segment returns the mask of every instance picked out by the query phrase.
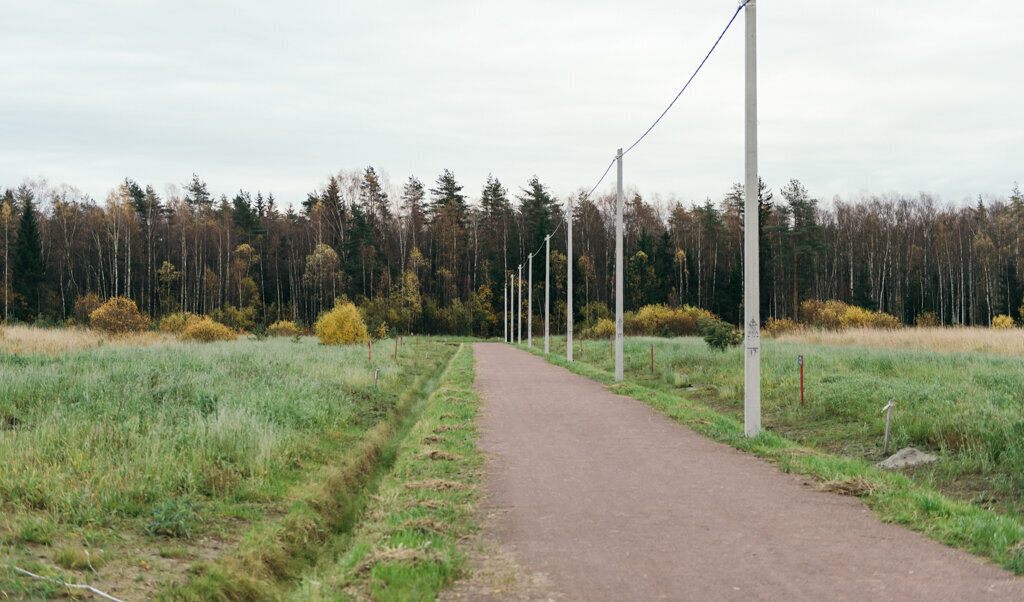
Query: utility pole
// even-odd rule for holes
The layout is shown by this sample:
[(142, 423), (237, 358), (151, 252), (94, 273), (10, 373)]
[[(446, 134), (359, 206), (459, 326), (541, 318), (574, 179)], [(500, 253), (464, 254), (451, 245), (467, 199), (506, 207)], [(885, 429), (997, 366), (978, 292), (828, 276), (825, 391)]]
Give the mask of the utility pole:
[(528, 288), (527, 319), (528, 341), (528, 346), (532, 348), (532, 262), (533, 254), (528, 255)]
[(550, 303), (549, 286), (550, 288), (550, 235), (547, 235), (545, 239), (546, 268), (545, 279), (545, 321), (544, 336), (545, 334), (544, 350), (545, 354), (549, 353), (550, 341), (549, 325)]
[(572, 198), (570, 197), (568, 203), (567, 226), (567, 309), (566, 317), (567, 321), (566, 328), (566, 357), (568, 362), (573, 362), (573, 257), (572, 244), (573, 246), (572, 229)]
[(623, 282), (623, 184), (622, 149), (619, 148), (616, 155), (617, 169), (616, 210), (615, 259), (615, 304), (616, 317), (615, 322), (615, 381), (623, 381), (623, 297), (624, 291)]
[(515, 342), (515, 329), (514, 324), (515, 312), (513, 307), (515, 296), (515, 272), (513, 271), (509, 277), (510, 301), (510, 310), (509, 323), (508, 327), (510, 332), (509, 340), (510, 344)]
[(508, 340), (508, 288), (503, 280), (503, 294), (504, 308), (503, 313), (504, 335), (504, 340), (507, 344)]
[(517, 334), (518, 344), (522, 344), (522, 263), (518, 267), (518, 301), (517, 305), (518, 309)]
[(745, 56), (745, 139), (744, 270), (745, 274), (744, 317), (745, 360), (744, 367), (744, 432), (747, 437), (755, 437), (761, 432), (760, 367), (759, 218), (759, 182), (757, 168), (756, 18), (756, 0), (749, 0), (745, 8), (746, 33)]

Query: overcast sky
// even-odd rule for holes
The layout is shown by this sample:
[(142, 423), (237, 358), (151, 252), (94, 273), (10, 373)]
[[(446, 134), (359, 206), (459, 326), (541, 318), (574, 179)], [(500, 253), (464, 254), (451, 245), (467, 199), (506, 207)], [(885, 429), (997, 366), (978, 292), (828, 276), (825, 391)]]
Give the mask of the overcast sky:
[[(474, 199), (490, 172), (515, 193), (534, 173), (560, 197), (595, 182), (619, 146), (628, 146), (660, 113), (703, 57), (737, 6), (735, 0), (532, 1), (345, 1), (92, 0), (87, 2), (0, 0), (0, 188), (37, 176), (76, 186), (99, 201), (127, 176), (162, 192), (198, 174), (215, 194), (262, 190), (285, 202), (298, 202), (336, 171), (375, 165), (397, 190), (411, 173), (429, 185), (448, 167)], [(796, 177), (821, 200), (867, 193), (930, 193), (952, 203), (984, 195), (1005, 196), (1024, 173), (1024, 2), (758, 0), (760, 174), (774, 190)], [(654, 132), (625, 161), (625, 181), (649, 198), (718, 201), (743, 175), (743, 18), (742, 14), (694, 84)]]

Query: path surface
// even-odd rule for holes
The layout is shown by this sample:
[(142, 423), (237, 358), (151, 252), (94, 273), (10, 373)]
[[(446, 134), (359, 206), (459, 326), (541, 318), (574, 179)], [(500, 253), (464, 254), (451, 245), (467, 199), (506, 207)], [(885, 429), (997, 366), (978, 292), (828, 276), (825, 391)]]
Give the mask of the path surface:
[[(939, 600), (1024, 599), (1024, 581), (999, 568), (895, 525), (880, 523), (857, 499), (815, 491), (794, 475), (786, 475), (761, 460), (705, 438), (636, 401), (607, 392), (600, 384), (546, 363), (542, 359), (499, 343), (476, 343), (477, 388), (483, 396), (481, 446), (487, 455), (486, 484), (489, 510), (496, 515), (490, 534), (522, 569), (542, 576), (543, 589), (519, 597), (566, 600), (702, 600), (743, 599), (801, 600), (870, 599)], [(488, 596), (480, 591), (467, 597), (517, 597), (510, 595)]]

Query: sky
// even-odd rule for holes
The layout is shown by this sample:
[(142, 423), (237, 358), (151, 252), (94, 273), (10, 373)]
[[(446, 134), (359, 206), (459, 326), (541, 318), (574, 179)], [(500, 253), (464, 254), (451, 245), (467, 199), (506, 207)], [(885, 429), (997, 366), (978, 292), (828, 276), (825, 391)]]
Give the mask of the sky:
[[(29, 177), (73, 185), (100, 202), (127, 176), (164, 194), (199, 174), (214, 195), (260, 190), (286, 204), (299, 202), (336, 172), (374, 166), (397, 192), (411, 174), (430, 186), (444, 169), (450, 169), (475, 199), (490, 172), (515, 194), (534, 174), (560, 198), (594, 185), (619, 147), (627, 147), (654, 121), (700, 62), (739, 4), (733, 0), (453, 1), (246, 0), (93, 0), (89, 2), (0, 0), (0, 187), (14, 187)], [(982, 1), (823, 2), (819, 0), (758, 0), (759, 174), (776, 191), (795, 177), (823, 201), (874, 194), (930, 194), (946, 203), (1007, 196), (1015, 181), (1024, 181), (1024, 2)], [(699, 76), (655, 130), (624, 161), (624, 181), (650, 199), (690, 202), (719, 201), (743, 175), (744, 17), (741, 13)], [(612, 191), (614, 171), (598, 192)]]

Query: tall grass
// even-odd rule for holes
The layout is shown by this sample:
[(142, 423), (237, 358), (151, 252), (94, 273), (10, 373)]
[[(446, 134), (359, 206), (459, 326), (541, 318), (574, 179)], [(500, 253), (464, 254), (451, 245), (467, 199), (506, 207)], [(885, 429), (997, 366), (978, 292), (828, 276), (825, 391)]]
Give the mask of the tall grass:
[(122, 335), (113, 335), (88, 328), (38, 328), (26, 325), (4, 325), (0, 330), (0, 353), (11, 354), (41, 354), (54, 355), (79, 350), (107, 346), (114, 347), (160, 345), (171, 343), (175, 339), (166, 333), (150, 332), (131, 333)]
[(49, 513), (62, 522), (85, 524), (137, 516), (168, 496), (201, 495), (229, 495), (236, 500), (258, 500), (268, 496), (268, 474), (322, 460), (326, 442), (357, 433), (387, 415), (389, 395), (402, 371), (390, 357), (378, 358), (380, 391), (365, 391), (374, 378), (362, 348), (323, 348), (309, 338), (298, 344), (280, 339), (258, 342), (179, 345), (143, 348), (102, 348), (72, 353), (61, 357), (0, 355), (0, 454), (7, 469), (0, 471), (0, 501), (5, 509), (13, 507)]
[(895, 349), (920, 350), (946, 352), (981, 353), (1001, 355), (1024, 355), (1024, 329), (995, 329), (976, 327), (951, 328), (935, 327), (918, 327), (901, 329), (867, 329), (857, 328), (839, 331), (803, 329), (779, 335), (774, 340), (789, 342), (813, 343), (829, 345), (854, 345)]

